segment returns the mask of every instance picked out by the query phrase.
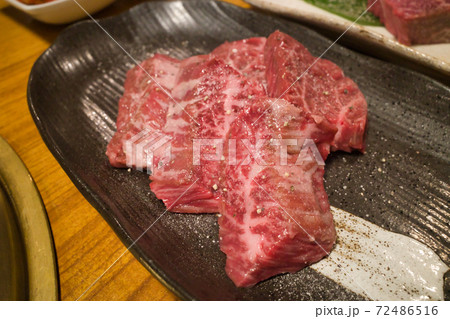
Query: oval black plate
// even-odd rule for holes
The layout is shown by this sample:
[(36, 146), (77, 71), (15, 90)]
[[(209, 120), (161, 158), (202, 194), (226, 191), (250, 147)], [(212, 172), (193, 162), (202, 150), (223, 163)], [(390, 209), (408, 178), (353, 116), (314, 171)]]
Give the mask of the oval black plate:
[[(353, 213), (390, 230), (411, 236), (430, 246), (449, 265), (448, 225), (449, 175), (449, 89), (429, 78), (397, 66), (354, 52), (335, 44), (324, 56), (339, 65), (360, 87), (369, 102), (369, 128), (366, 155), (335, 153), (327, 160), (326, 185), (331, 204)], [(94, 22), (86, 21), (74, 25), (63, 31), (56, 41), (35, 63), (29, 80), (28, 99), (32, 115), (46, 144), (78, 188), (107, 221), (127, 247), (164, 212), (164, 205), (150, 192), (147, 175), (140, 172), (115, 169), (110, 166), (105, 155), (105, 148), (115, 129), (115, 120), (126, 72), (135, 64)], [(187, 299), (242, 299), (355, 300), (362, 298), (311, 269), (305, 269), (295, 274), (281, 275), (261, 283), (250, 289), (237, 289), (224, 273), (225, 256), (219, 251), (216, 215), (183, 215), (167, 213), (131, 249), (133, 254), (181, 297)], [(185, 2), (151, 2), (142, 4), (119, 16), (99, 21), (102, 25), (136, 60), (141, 61), (157, 51), (179, 58), (208, 52), (223, 42), (261, 35), (267, 36), (277, 28), (295, 37), (316, 55), (320, 55), (332, 42), (296, 23), (246, 10), (225, 3), (210, 1), (189, 1)]]

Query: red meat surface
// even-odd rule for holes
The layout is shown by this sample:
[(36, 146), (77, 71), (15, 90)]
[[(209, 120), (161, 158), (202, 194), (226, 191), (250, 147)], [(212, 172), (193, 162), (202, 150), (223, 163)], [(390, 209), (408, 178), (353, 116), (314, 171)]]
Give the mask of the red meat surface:
[[(274, 275), (287, 272), (295, 272), (327, 255), (331, 250), (335, 241), (335, 230), (328, 200), (323, 184), (324, 167), (318, 164), (317, 160), (308, 149), (307, 156), (301, 156), (301, 148), (293, 145), (286, 149), (287, 153), (286, 164), (282, 160), (280, 146), (273, 145), (274, 139), (294, 139), (300, 147), (306, 138), (312, 139), (317, 145), (330, 142), (336, 133), (327, 126), (320, 127), (300, 109), (283, 100), (264, 99), (257, 101), (234, 121), (228, 137), (236, 139), (236, 165), (227, 165), (224, 169), (223, 182), (220, 186), (222, 194), (219, 223), (220, 248), (227, 255), (226, 272), (237, 286), (246, 287), (251, 286)], [(246, 164), (245, 160), (249, 154), (247, 147), (241, 142), (247, 138), (251, 145), (257, 145), (258, 140), (266, 140), (256, 156), (251, 157), (250, 163)]]
[(367, 118), (367, 104), (363, 95), (355, 83), (344, 75), (343, 71), (336, 65), (330, 61), (313, 57), (304, 46), (289, 35), (276, 31), (269, 36), (265, 47), (265, 62), (267, 69), (266, 74), (268, 95), (274, 98), (282, 98), (309, 113), (312, 118), (318, 123), (325, 122), (336, 129), (337, 133), (331, 143), (331, 150), (341, 150), (349, 152), (356, 150), (364, 151), (364, 135)]

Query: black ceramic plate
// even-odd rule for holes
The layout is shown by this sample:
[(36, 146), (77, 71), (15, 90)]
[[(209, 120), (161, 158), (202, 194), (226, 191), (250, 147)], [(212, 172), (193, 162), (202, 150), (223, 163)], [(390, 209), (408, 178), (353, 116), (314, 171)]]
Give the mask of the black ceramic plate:
[[(335, 153), (328, 159), (326, 169), (326, 187), (331, 204), (348, 211), (390, 230), (413, 237), (428, 245), (449, 265), (448, 225), (449, 177), (449, 88), (414, 72), (351, 51), (335, 44), (324, 56), (339, 65), (359, 85), (369, 104), (369, 129), (367, 139), (367, 155)], [(28, 99), (32, 115), (48, 147), (82, 193), (98, 210), (127, 246), (164, 212), (164, 205), (150, 192), (148, 176), (144, 173), (111, 168), (104, 153), (106, 146), (114, 131), (118, 105), (126, 73), (135, 63), (95, 23), (86, 21), (74, 25), (65, 30), (51, 47), (40, 57), (32, 69), (28, 90)], [(217, 217), (213, 215), (183, 215), (167, 213), (131, 249), (132, 253), (180, 296), (187, 299), (241, 299), (356, 300), (362, 298), (311, 269), (305, 269), (295, 274), (281, 275), (261, 283), (250, 289), (236, 288), (224, 272), (225, 256), (219, 251)], [(321, 54), (332, 42), (296, 23), (253, 12), (220, 2), (190, 1), (186, 2), (151, 2), (142, 4), (119, 16), (102, 20), (101, 24), (136, 60), (141, 61), (157, 51), (181, 58), (208, 52), (223, 42), (255, 36), (266, 36), (278, 28), (298, 39), (316, 55)], [(380, 175), (378, 167), (386, 173)]]

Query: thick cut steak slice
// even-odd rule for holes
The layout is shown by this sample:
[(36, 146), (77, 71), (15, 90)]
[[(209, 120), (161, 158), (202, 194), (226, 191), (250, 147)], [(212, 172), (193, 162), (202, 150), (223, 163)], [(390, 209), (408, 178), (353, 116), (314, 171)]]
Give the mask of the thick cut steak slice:
[[(304, 162), (296, 163), (300, 153), (300, 148), (293, 145), (287, 147), (287, 156), (285, 166), (281, 154), (281, 147), (274, 146), (274, 139), (296, 139), (301, 147), (305, 138), (312, 138), (317, 145), (328, 144), (336, 133), (327, 126), (321, 127), (302, 110), (283, 100), (278, 100), (263, 98), (255, 102), (238, 117), (231, 126), (229, 135), (230, 141), (236, 139), (236, 165), (227, 165), (224, 170), (223, 181), (219, 188), (223, 199), (220, 208), (220, 248), (227, 255), (226, 272), (236, 285), (242, 287), (252, 286), (260, 281), (281, 273), (298, 271), (304, 267), (321, 259), (330, 252), (335, 241), (335, 231), (328, 201), (323, 185), (324, 168), (315, 161), (308, 161), (308, 156), (303, 156)], [(257, 153), (261, 156), (254, 155), (249, 162), (247, 158), (250, 149), (242, 141), (258, 146), (258, 140), (265, 141)], [(233, 154), (227, 153), (228, 161)], [(312, 158), (317, 159), (307, 152)]]
[[(124, 87), (124, 93), (119, 102), (119, 110), (116, 124), (117, 128), (116, 132), (107, 147), (107, 155), (112, 166), (117, 167), (126, 167), (126, 142), (135, 137), (139, 137), (139, 134), (145, 130), (154, 131), (158, 131), (165, 125), (167, 113), (169, 108), (173, 107), (174, 102), (164, 91), (169, 93), (175, 84), (176, 77), (180, 61), (167, 56), (157, 54), (129, 71), (128, 71)], [(136, 155), (130, 158), (130, 165), (136, 168)], [(156, 82), (151, 79), (152, 76)]]
[[(221, 148), (226, 135), (232, 122), (240, 111), (248, 107), (252, 100), (265, 95), (263, 87), (254, 81), (249, 81), (233, 68), (222, 61), (210, 56), (201, 56), (187, 59), (182, 62), (172, 94), (184, 111), (179, 110), (169, 117), (165, 126), (162, 130), (164, 134), (172, 137), (172, 160), (157, 167), (152, 174), (150, 187), (157, 197), (163, 200), (166, 206), (170, 211), (191, 213), (218, 212), (219, 195), (214, 186), (220, 175), (221, 156), (215, 156), (217, 151)], [(198, 145), (199, 153), (193, 149), (194, 145)]]
[(219, 59), (221, 59), (228, 64), (237, 70), (243, 75), (249, 79), (259, 82), (265, 86), (265, 81), (264, 48), (267, 39), (263, 37), (257, 37), (231, 42), (226, 42), (215, 49), (211, 54)]
[[(380, 0), (371, 7), (370, 11), (380, 18), (380, 20), (393, 35), (397, 38), (399, 42), (406, 45), (420, 44), (446, 43), (450, 42), (450, 0)], [(376, 1), (374, 0), (368, 0), (368, 8)]]
[(350, 79), (344, 76), (343, 72), (336, 64), (324, 59), (320, 59), (313, 65), (317, 58), (311, 55), (307, 49), (295, 39), (284, 33), (277, 31), (269, 35), (265, 48), (265, 55), (267, 90), (269, 96), (275, 98), (282, 98), (310, 113), (312, 118), (318, 123), (325, 122), (336, 128), (337, 132), (331, 143), (331, 150), (341, 150), (349, 152), (353, 150), (364, 150), (364, 136), (367, 117), (367, 104), (363, 95), (354, 82)]

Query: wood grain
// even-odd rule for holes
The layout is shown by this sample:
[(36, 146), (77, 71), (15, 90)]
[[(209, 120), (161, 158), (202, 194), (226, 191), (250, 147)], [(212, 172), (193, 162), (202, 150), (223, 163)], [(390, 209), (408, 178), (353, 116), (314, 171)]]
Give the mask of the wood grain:
[[(25, 14), (7, 5), (4, 1), (0, 0), (0, 78), (0, 135), (4, 137), (21, 157), (34, 179), (40, 192), (47, 210), (55, 242), (59, 272), (61, 300), (76, 300), (92, 285), (80, 300), (177, 300), (176, 296), (166, 288), (155, 278), (128, 252), (124, 253), (126, 248), (96, 210), (92, 207), (75, 187), (47, 148), (40, 136), (28, 110), (26, 99), (26, 90), (29, 73), (34, 62), (50, 45), (64, 26), (47, 25), (34, 20)], [(121, 0), (96, 15), (96, 18), (115, 15), (143, 1), (135, 0)], [(226, 1), (246, 8), (250, 6), (239, 0)], [(124, 255), (110, 268), (109, 268), (122, 254)], [(104, 276), (95, 282), (105, 272)]]

